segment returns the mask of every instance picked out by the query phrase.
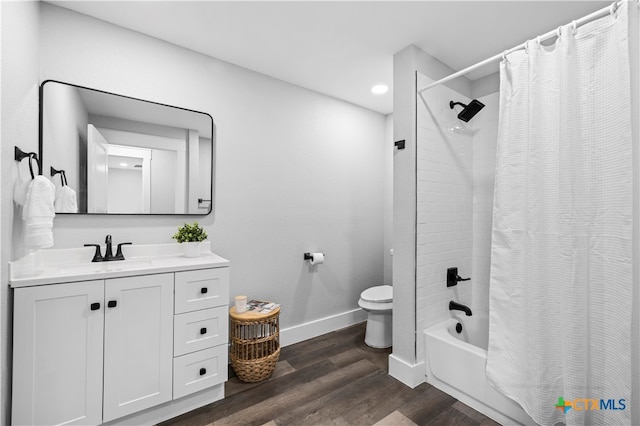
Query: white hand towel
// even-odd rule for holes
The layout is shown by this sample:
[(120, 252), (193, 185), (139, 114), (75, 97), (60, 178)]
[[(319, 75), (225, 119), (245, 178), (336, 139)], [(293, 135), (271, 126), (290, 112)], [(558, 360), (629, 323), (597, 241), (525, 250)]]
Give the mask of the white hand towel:
[(56, 213), (77, 213), (78, 209), (77, 204), (77, 199), (76, 192), (71, 188), (67, 185), (59, 187), (56, 192), (54, 205)]
[(14, 184), (13, 198), (16, 204), (21, 205), (19, 206), (24, 206), (26, 202), (29, 185), (31, 184), (31, 180), (25, 181), (19, 176), (18, 176)]
[(53, 235), (52, 231), (55, 212), (54, 208), (55, 188), (54, 184), (44, 176), (38, 175), (30, 183), (25, 205), (23, 211), (23, 219), (25, 223), (24, 237), (25, 239), (25, 247), (34, 249), (45, 248), (53, 246)]

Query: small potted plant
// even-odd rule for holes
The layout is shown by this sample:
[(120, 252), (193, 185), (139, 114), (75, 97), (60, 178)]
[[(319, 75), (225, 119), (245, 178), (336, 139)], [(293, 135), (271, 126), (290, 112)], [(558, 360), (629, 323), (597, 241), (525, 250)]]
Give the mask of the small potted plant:
[(207, 238), (207, 233), (196, 221), (192, 224), (185, 223), (183, 226), (179, 227), (177, 232), (171, 237), (179, 243), (184, 243), (184, 253), (185, 257), (196, 257), (200, 256), (201, 250), (201, 242)]

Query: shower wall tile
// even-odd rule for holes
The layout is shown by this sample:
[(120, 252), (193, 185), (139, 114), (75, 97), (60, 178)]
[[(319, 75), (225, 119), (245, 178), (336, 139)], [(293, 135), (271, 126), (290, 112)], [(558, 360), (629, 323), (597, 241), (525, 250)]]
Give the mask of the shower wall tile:
[[(449, 132), (446, 127), (457, 119), (456, 114), (449, 107), (449, 100), (468, 101), (465, 97), (442, 85), (429, 90), (422, 99), (418, 96), (417, 109), (417, 245), (416, 293), (417, 331), (421, 330), (444, 320), (455, 314), (448, 310), (449, 301), (454, 300), (467, 305), (472, 305), (472, 282), (462, 282), (451, 288), (446, 288), (446, 269), (457, 265), (460, 276), (471, 276), (472, 270), (474, 200), (473, 185), (473, 158), (472, 133), (461, 134)], [(417, 361), (424, 360), (424, 347), (422, 333), (417, 332)], [(430, 81), (419, 74), (418, 86), (426, 85)]]
[[(418, 98), (417, 111), (417, 257), (416, 280), (417, 361), (424, 360), (424, 343), (421, 330), (458, 314), (448, 311), (448, 301), (455, 300), (470, 306), (474, 312), (488, 312), (492, 214), (498, 115), (498, 92), (479, 99), (487, 106), (466, 126), (471, 130), (464, 134), (449, 133), (447, 126), (456, 120), (456, 114), (450, 110), (448, 105), (450, 100), (469, 101), (447, 87), (435, 87), (425, 94), (425, 100)], [(462, 277), (471, 277), (471, 281), (463, 282), (452, 288), (446, 288), (446, 269), (456, 265)], [(430, 80), (419, 75), (419, 85), (428, 84)]]

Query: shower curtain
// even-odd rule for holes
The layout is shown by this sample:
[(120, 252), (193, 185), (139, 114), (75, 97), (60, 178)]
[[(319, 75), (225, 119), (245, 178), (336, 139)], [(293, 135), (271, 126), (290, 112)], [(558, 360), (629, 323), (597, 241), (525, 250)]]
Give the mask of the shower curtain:
[(616, 12), (575, 29), (571, 24), (560, 28), (558, 40), (550, 47), (531, 40), (526, 49), (509, 54), (501, 64), (500, 111), (492, 238), (490, 292), (490, 335), (486, 370), (488, 379), (499, 391), (519, 403), (536, 422), (548, 426), (562, 421), (569, 425), (622, 425), (631, 423), (631, 364), (632, 246), (632, 147), (627, 5), (623, 4)]

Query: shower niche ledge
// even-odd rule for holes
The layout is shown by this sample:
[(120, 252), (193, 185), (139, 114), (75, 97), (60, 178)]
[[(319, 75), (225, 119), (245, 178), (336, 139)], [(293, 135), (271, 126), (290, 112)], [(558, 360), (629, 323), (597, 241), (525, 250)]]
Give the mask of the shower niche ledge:
[(12, 424), (155, 424), (224, 398), (224, 384), (227, 380), (228, 340), (229, 261), (211, 252), (207, 244), (198, 258), (188, 258), (183, 255), (179, 243), (129, 247), (124, 252), (126, 260), (99, 262), (91, 262), (95, 248), (41, 250), (10, 263), (10, 285), (13, 289), (13, 355)]

